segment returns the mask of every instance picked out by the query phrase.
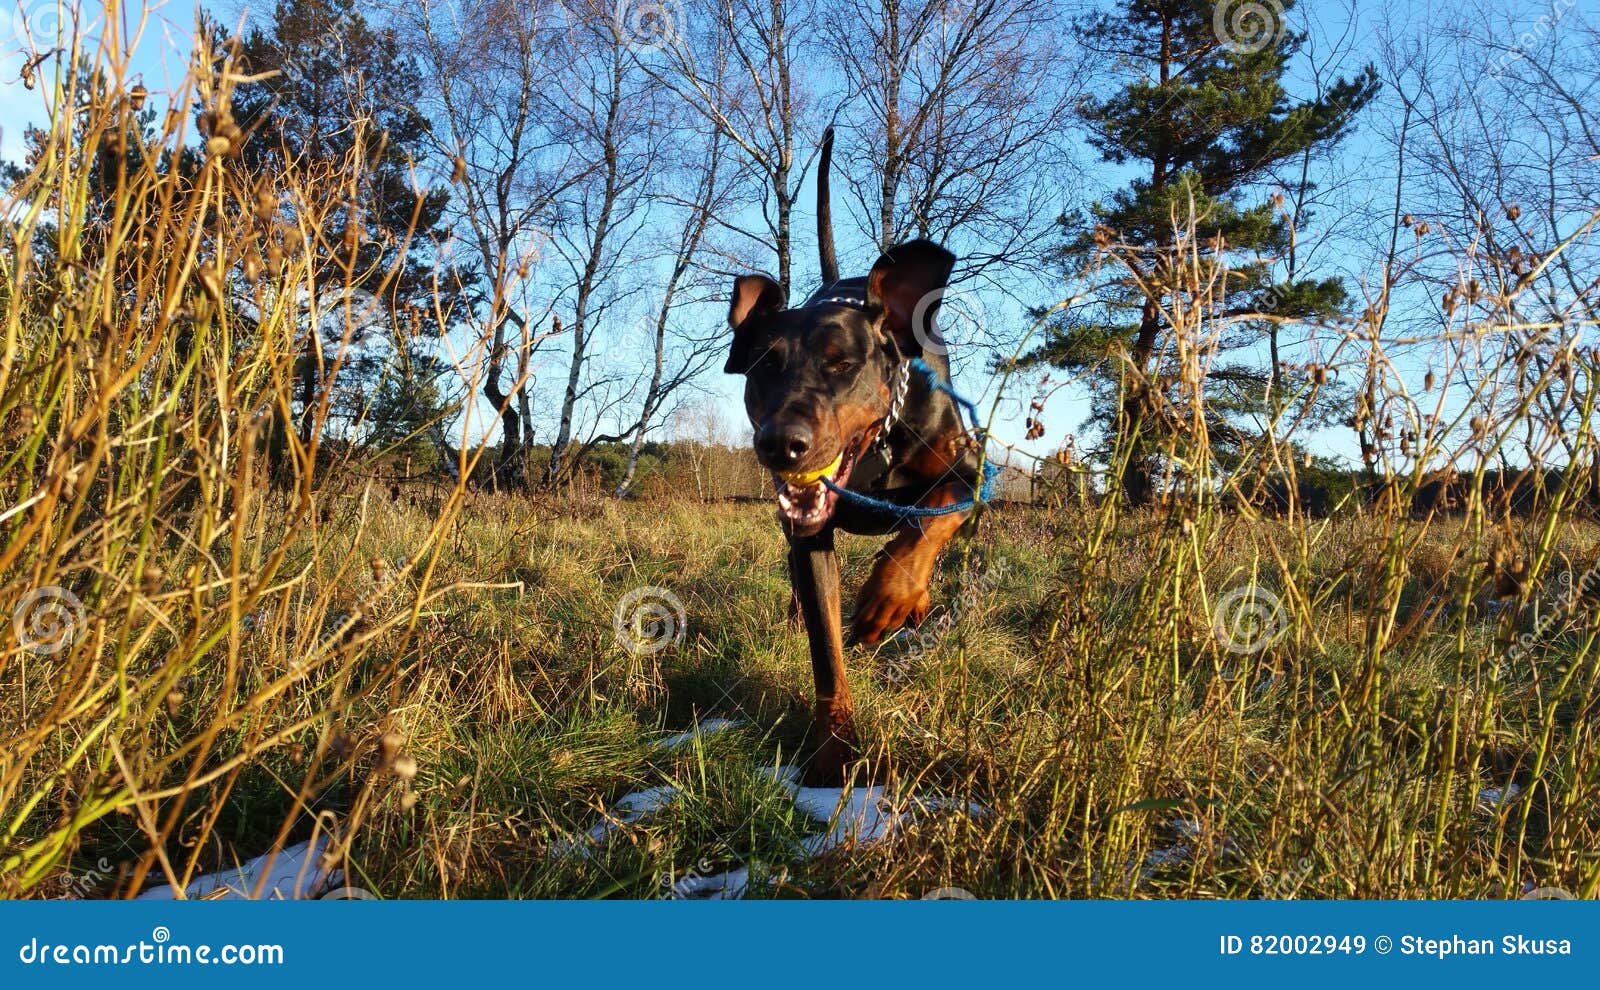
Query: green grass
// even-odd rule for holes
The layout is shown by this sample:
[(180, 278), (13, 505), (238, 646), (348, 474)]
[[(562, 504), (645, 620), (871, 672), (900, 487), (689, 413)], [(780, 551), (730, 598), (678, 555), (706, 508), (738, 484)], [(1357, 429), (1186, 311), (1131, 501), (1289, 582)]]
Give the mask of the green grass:
[[(947, 554), (935, 577), (935, 604), (963, 601), (958, 618), (937, 610), (924, 634), (847, 657), (872, 778), (898, 799), (937, 795), (975, 801), (989, 813), (926, 815), (887, 842), (805, 859), (796, 844), (822, 827), (797, 812), (771, 769), (794, 758), (810, 712), (805, 637), (787, 625), (782, 541), (765, 507), (631, 502), (576, 515), (517, 497), (472, 496), (435, 563), (437, 581), (501, 586), (446, 595), (395, 657), (396, 681), (337, 721), (353, 750), (350, 764), (294, 814), (292, 746), (272, 749), (227, 797), (212, 841), (222, 862), (262, 852), (286, 814), (300, 835), (319, 814), (341, 834), (359, 817), (348, 852), (359, 881), (388, 897), (656, 897), (681, 875), (756, 863), (770, 881), (751, 896), (912, 897), (953, 885), (986, 897), (1496, 897), (1530, 882), (1593, 893), (1598, 874), (1590, 852), (1600, 819), (1592, 725), (1593, 639), (1562, 638), (1520, 665), (1504, 661), (1509, 628), (1490, 621), (1479, 597), (1370, 658), (1363, 555), (1382, 551), (1362, 520), (1334, 521), (1288, 580), (1263, 565), (1267, 547), (1290, 544), (1284, 524), (1230, 520), (1181, 542), (1200, 566), (1183, 591), (1157, 567), (1183, 568), (1162, 518), (1122, 519), (1092, 561), (1082, 545), (1095, 520), (1074, 512), (991, 512), (976, 535)], [(1222, 650), (1205, 607), (1252, 571), (1285, 602), (1282, 638), (1255, 655)], [(617, 599), (645, 584), (671, 590), (688, 618), (681, 640), (654, 656), (635, 656), (619, 645), (612, 623)], [(677, 801), (583, 857), (552, 856), (552, 847), (590, 827), (624, 793), (662, 785), (679, 789)], [(359, 539), (333, 533), (351, 559), (402, 557), (433, 522), (404, 503), (377, 505)], [(65, 875), (132, 838), (115, 816), (86, 830)], [(667, 753), (656, 742), (709, 716), (737, 720), (739, 727)], [(418, 768), (412, 780), (384, 770), (373, 741), (396, 732)], [(877, 541), (845, 540), (847, 595), (864, 577)], [(1399, 613), (1402, 626), (1425, 604), (1426, 593), (1408, 580)], [(1518, 796), (1492, 809), (1478, 806), (1480, 790), (1514, 783)], [(1576, 527), (1562, 543), (1592, 559), (1596, 533)]]

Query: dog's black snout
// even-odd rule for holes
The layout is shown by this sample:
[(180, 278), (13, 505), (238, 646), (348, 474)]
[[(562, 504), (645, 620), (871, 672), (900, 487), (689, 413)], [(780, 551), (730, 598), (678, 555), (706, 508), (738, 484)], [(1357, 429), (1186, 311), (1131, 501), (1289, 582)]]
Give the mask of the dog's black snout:
[(781, 470), (792, 468), (798, 464), (812, 447), (813, 436), (809, 427), (798, 421), (774, 421), (763, 425), (756, 435), (756, 447), (759, 458), (768, 467)]

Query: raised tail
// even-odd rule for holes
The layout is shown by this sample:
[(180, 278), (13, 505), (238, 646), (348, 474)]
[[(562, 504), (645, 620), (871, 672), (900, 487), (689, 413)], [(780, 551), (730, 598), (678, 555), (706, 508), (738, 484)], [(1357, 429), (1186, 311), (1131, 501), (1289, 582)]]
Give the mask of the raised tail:
[(818, 246), (822, 285), (826, 287), (838, 282), (839, 276), (831, 216), (830, 172), (834, 133), (830, 125), (824, 133), (821, 149), (817, 183), (817, 210)]

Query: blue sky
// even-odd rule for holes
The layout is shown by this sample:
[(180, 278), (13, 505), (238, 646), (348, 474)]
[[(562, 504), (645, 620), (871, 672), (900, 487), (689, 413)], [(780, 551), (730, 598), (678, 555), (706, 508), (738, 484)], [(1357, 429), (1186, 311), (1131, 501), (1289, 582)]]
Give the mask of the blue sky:
[[(1396, 165), (1388, 140), (1400, 109), (1390, 91), (1361, 118), (1341, 149), (1317, 165), (1318, 178), (1329, 188), (1328, 204), (1306, 232), (1312, 267), (1320, 275), (1342, 275), (1358, 297), (1373, 277), (1379, 234), (1366, 219), (1379, 214), (1394, 196)], [(1452, 14), (1419, 0), (1384, 3), (1361, 0), (1353, 6), (1336, 0), (1301, 0), (1290, 22), (1310, 35), (1305, 58), (1293, 68), (1291, 87), (1307, 86), (1309, 65), (1338, 47), (1346, 48), (1338, 72), (1346, 74), (1380, 55), (1379, 28), (1395, 39), (1432, 39), (1450, 31)], [(0, 0), (0, 155), (15, 161), (20, 152), (22, 128), (43, 118), (42, 88), (27, 91), (17, 77), (23, 62), (16, 39), (23, 23), (47, 31), (60, 20), (54, 0)], [(142, 26), (142, 34), (128, 68), (158, 99), (177, 85), (190, 42), (195, 12), (175, 0), (124, 26), (127, 35)], [(1036, 443), (1022, 441), (1023, 421), (1031, 383), (1015, 381), (993, 424), (998, 438), (1043, 456), (1080, 428), (1088, 407), (1084, 389), (1072, 386), (1055, 394), (1044, 416), (1048, 434)], [(1005, 338), (1027, 325), (1023, 307), (1054, 301), (1062, 289), (1045, 282), (1020, 277), (977, 293), (978, 305), (992, 333)], [(1543, 32), (1568, 30), (1584, 14), (1561, 8), (1568, 0), (1506, 0), (1495, 5), (1504, 17), (1508, 49), (1545, 40)], [(952, 344), (958, 387), (969, 394), (992, 399), (995, 382), (985, 371), (991, 353), (956, 340)], [(1082, 188), (1063, 192), (1063, 206), (1111, 192), (1128, 175), (1103, 164), (1079, 141), (1084, 177)], [(736, 435), (743, 427), (738, 380), (720, 375), (719, 361), (702, 383)], [(801, 198), (807, 207), (798, 219), (796, 287), (807, 292), (815, 271), (809, 188)], [(1320, 452), (1349, 457), (1355, 449), (1349, 430), (1334, 430), (1317, 438)], [(847, 225), (840, 223), (841, 253), (848, 269), (870, 263), (870, 249), (849, 239)], [(560, 376), (565, 357), (557, 345), (540, 356), (539, 380), (549, 382)], [(689, 318), (710, 328), (721, 326), (723, 305), (709, 303)], [(101, 35), (105, 13), (96, 0), (90, 0), (84, 15), (90, 35)], [(1412, 349), (1408, 370), (1420, 376), (1429, 359), (1426, 346)], [(1316, 353), (1317, 343), (1293, 345), (1288, 356), (1297, 361)], [(1398, 305), (1412, 305), (1418, 318), (1426, 318), (1426, 300), (1401, 300)], [(223, 6), (225, 21), (236, 22), (243, 7)], [(472, 418), (485, 425), (491, 418), (480, 408)]]

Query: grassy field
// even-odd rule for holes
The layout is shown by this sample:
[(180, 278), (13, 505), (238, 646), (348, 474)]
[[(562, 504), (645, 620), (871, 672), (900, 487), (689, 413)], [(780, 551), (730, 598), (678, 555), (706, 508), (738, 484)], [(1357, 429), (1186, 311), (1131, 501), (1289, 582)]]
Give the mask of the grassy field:
[[(1377, 310), (1338, 330), (1338, 362), (1310, 370), (1308, 387), (1345, 373), (1370, 476), (1393, 496), (1322, 519), (1262, 517), (1242, 494), (1265, 481), (1295, 492), (1296, 470), (1322, 448), (1287, 419), (1219, 465), (1203, 383), (1228, 321), (1209, 272), (1176, 270), (1162, 296), (1190, 301), (1172, 317), (1173, 389), (1136, 454), (1174, 470), (1163, 507), (1128, 511), (1116, 495), (1048, 509), (1011, 506), (988, 512), (940, 563), (924, 629), (848, 656), (868, 784), (905, 817), (880, 841), (831, 843), (777, 770), (796, 761), (812, 706), (805, 636), (788, 624), (784, 547), (769, 506), (677, 497), (622, 502), (547, 486), (494, 495), (470, 483), (490, 458), (455, 407), (376, 440), (334, 407), (334, 385), (374, 328), (406, 342), (404, 311), (354, 316), (349, 298), (383, 279), (356, 264), (340, 198), (366, 180), (361, 161), (304, 163), (262, 176), (240, 166), (229, 94), (245, 73), (233, 42), (199, 52), (172, 105), (156, 132), (121, 49), (78, 52), (45, 85), (56, 109), (0, 208), (0, 896), (129, 896), (318, 836), (350, 883), (385, 897), (657, 897), (681, 880), (749, 868), (751, 897), (919, 897), (949, 887), (981, 897), (1512, 897), (1545, 886), (1592, 898), (1600, 891), (1600, 704), (1593, 479), (1599, 358), (1571, 322), (1552, 361), (1524, 361), (1514, 291), (1424, 341), (1465, 394), (1400, 378)], [(1566, 474), (1530, 516), (1485, 504), (1482, 473), (1511, 451)], [(1408, 509), (1430, 473), (1451, 465), (1480, 484), (1455, 515), (1417, 520)], [(670, 787), (674, 799), (581, 854), (562, 854), (624, 800)], [(494, 362), (494, 325), (478, 325), (444, 377), (475, 396)], [(413, 488), (396, 483), (401, 446), (456, 460)], [(865, 576), (877, 542), (845, 539), (846, 599)], [(733, 452), (678, 438), (668, 456), (680, 473)], [(1091, 467), (1111, 489), (1134, 445), (1118, 444)], [(737, 724), (673, 748), (661, 742), (711, 718)], [(1411, 397), (1415, 383), (1440, 398), (1430, 414)]]
[[(434, 582), (454, 589), (419, 609), (413, 632), (386, 624), (417, 601), (401, 571), (435, 524), (426, 504), (351, 491), (287, 553), (286, 571), (308, 567), (301, 602), (333, 602), (325, 610), (296, 608), (293, 595), (241, 622), (237, 693), (289, 676), (292, 684), (218, 752), (272, 735), (274, 744), (246, 769), (92, 825), (34, 889), (44, 895), (106, 859), (126, 874), (148, 845), (140, 820), (171, 815), (170, 861), (216, 868), (322, 829), (341, 840), (353, 881), (389, 897), (662, 897), (679, 877), (755, 863), (754, 897), (915, 897), (952, 885), (982, 897), (1505, 897), (1542, 885), (1593, 895), (1600, 878), (1592, 855), (1599, 821), (1592, 635), (1551, 627), (1522, 655), (1510, 649), (1536, 608), (1493, 605), (1492, 578), (1467, 552), (1452, 561), (1461, 526), (1383, 526), (1358, 517), (1298, 525), (1216, 516), (1207, 527), (1150, 514), (1117, 520), (1108, 510), (1009, 508), (987, 514), (977, 534), (948, 554), (934, 581), (938, 610), (921, 632), (849, 657), (871, 777), (901, 808), (933, 796), (976, 802), (981, 812), (915, 814), (887, 840), (806, 858), (798, 843), (820, 831), (772, 777), (804, 738), (811, 687), (803, 634), (789, 628), (781, 539), (765, 506), (685, 503), (543, 503), (516, 496), (470, 496), (435, 551)], [(285, 644), (338, 635), (355, 607), (376, 631), (357, 662), (297, 679), (286, 667)], [(682, 621), (659, 652), (631, 651), (617, 633), (617, 602), (638, 587), (682, 607)], [(580, 857), (555, 854), (624, 794), (670, 784), (677, 800)], [(192, 669), (153, 724), (179, 738), (194, 729), (228, 680), (224, 665)], [(1597, 532), (1572, 526), (1551, 543), (1562, 558), (1594, 559)], [(877, 544), (862, 537), (845, 543), (847, 593), (863, 578)], [(1420, 536), (1392, 588), (1371, 586), (1408, 528)], [(713, 716), (739, 724), (667, 752), (658, 741)], [(337, 693), (349, 701), (341, 717), (318, 717)]]

